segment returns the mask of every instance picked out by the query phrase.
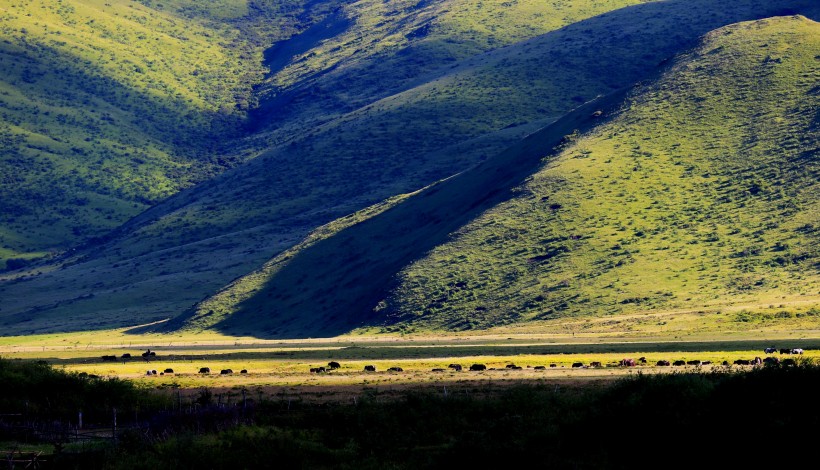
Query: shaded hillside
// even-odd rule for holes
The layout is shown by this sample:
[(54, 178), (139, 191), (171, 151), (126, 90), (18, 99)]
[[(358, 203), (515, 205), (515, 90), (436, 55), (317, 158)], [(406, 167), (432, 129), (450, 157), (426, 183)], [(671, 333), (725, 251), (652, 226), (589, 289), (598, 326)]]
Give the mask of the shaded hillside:
[[(432, 68), (396, 67), (376, 76), (392, 87), (385, 98), (376, 93), (374, 102), (346, 101), (336, 108), (324, 106), (325, 89), (344, 94), (334, 79), (380, 71), (385, 58), (340, 65), (317, 76), (331, 81), (303, 96), (305, 109), (315, 103), (326, 112), (327, 121), (307, 121), (312, 127), (307, 131), (267, 128), (242, 144), (257, 149), (260, 141), (273, 147), (246, 164), (167, 200), (120, 227), (104, 244), (82, 249), (59, 270), (46, 266), (14, 275), (1, 287), (3, 323), (20, 331), (53, 330), (123, 325), (172, 317), (301, 241), (314, 228), (394, 195), (411, 192), (466, 169), (497, 153), (587, 100), (652, 75), (660, 62), (694, 43), (698, 36), (729, 23), (768, 16), (788, 8), (810, 12), (815, 2), (797, 0), (773, 7), (770, 2), (746, 0), (727, 5), (711, 0), (693, 0), (640, 4), (587, 19), (529, 40), (458, 61), (446, 61)], [(336, 113), (347, 105), (356, 108), (337, 118)], [(509, 34), (509, 42), (525, 37), (526, 33)], [(431, 30), (445, 34), (445, 27), (431, 26)]]
[[(803, 17), (782, 17), (726, 27), (708, 34), (696, 49), (680, 57), (662, 78), (637, 90), (611, 122), (583, 135), (595, 119), (589, 114), (618, 95), (584, 107), (473, 170), (432, 186), (379, 214), (279, 258), (200, 305), (187, 325), (192, 328), (212, 326), (226, 332), (278, 336), (315, 336), (339, 334), (358, 326), (387, 324), (389, 329), (469, 329), (572, 315), (596, 315), (772, 300), (817, 294), (820, 283), (817, 242), (818, 140), (817, 89), (820, 25)], [(541, 158), (561, 143), (560, 153), (533, 175)], [(452, 233), (479, 212), (485, 212), (457, 232)], [(387, 297), (385, 292), (396, 280), (398, 284)], [(394, 280), (398, 266), (406, 266)]]

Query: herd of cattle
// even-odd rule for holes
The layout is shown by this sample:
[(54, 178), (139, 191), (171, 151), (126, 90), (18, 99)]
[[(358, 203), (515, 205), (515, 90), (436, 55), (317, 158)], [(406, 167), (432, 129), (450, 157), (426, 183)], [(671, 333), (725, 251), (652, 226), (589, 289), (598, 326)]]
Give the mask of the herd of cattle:
[[(764, 349), (765, 358), (757, 357), (750, 359), (737, 359), (731, 364), (756, 366), (763, 365), (773, 365), (792, 366), (797, 364), (796, 360), (791, 358), (781, 359), (771, 355), (778, 353), (782, 355), (802, 355), (805, 351), (800, 348), (778, 348), (770, 347)], [(648, 364), (646, 357), (641, 357), (636, 360), (631, 358), (624, 358), (617, 362), (609, 363), (605, 365), (601, 362), (595, 361), (586, 364), (582, 362), (573, 362), (571, 368), (633, 367)], [(654, 364), (659, 367), (701, 366), (713, 364), (711, 361), (691, 360), (677, 360), (673, 361), (659, 360)], [(310, 373), (320, 374), (341, 368), (341, 363), (332, 360), (327, 366), (311, 367)], [(446, 368), (433, 368), (432, 372), (443, 372), (449, 369), (460, 373), (464, 368), (461, 364), (452, 363)], [(119, 359), (126, 360), (131, 359), (131, 354), (125, 353), (118, 358), (114, 355), (102, 355), (102, 361), (115, 361)], [(484, 364), (475, 363), (468, 367), (470, 371), (498, 370), (495, 368), (489, 368)], [(153, 368), (146, 371), (147, 376), (174, 374), (174, 369), (168, 368), (158, 374)], [(149, 349), (141, 355), (147, 362), (156, 357), (156, 353)], [(507, 364), (502, 370), (519, 370), (524, 368), (513, 364)], [(199, 368), (199, 374), (209, 375), (212, 370), (208, 367)], [(363, 371), (368, 372), (376, 372), (376, 367), (372, 365), (365, 365)], [(404, 372), (401, 367), (395, 366), (387, 369), (388, 372)], [(537, 370), (544, 370), (548, 368), (543, 365), (529, 366), (525, 367)], [(233, 369), (222, 369), (219, 374), (224, 375), (233, 374)], [(732, 365), (727, 361), (722, 361), (721, 365), (726, 366)], [(248, 369), (242, 369), (239, 374), (248, 374)], [(549, 368), (557, 368), (559, 364), (551, 363)]]

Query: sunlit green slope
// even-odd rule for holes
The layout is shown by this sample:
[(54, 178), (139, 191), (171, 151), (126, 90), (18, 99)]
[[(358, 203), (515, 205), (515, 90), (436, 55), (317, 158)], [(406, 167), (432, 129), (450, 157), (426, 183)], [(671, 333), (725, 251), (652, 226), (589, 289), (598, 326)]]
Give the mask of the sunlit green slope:
[(252, 84), (263, 79), (262, 47), (254, 43), (255, 35), (240, 30), (241, 25), (271, 17), (275, 18), (264, 32), (270, 41), (293, 33), (292, 18), (272, 11), (251, 15), (244, 0), (222, 0), (205, 4), (185, 0), (157, 3), (122, 0), (91, 0), (73, 1), (43, 0), (5, 1), (0, 2), (0, 203), (0, 269), (6, 258), (29, 258), (43, 252), (62, 249), (105, 232), (178, 190), (213, 176), (237, 159), (218, 151), (220, 142), (237, 135), (245, 113), (253, 101)]
[(803, 17), (784, 17), (730, 26), (708, 34), (695, 50), (681, 57), (663, 78), (638, 91), (613, 121), (576, 140), (522, 186), (517, 197), (488, 211), (400, 274), (400, 284), (382, 306), (388, 319), (425, 328), (467, 329), (571, 315), (604, 315), (768, 300), (820, 295), (820, 171), (818, 106), (820, 102), (820, 25)]
[[(361, 213), (327, 227), (303, 245), (272, 260), (260, 271), (235, 282), (178, 320), (189, 328), (213, 327), (226, 331), (284, 337), (337, 334), (357, 327), (381, 325), (388, 331), (476, 329), (569, 316), (597, 316), (676, 309), (815, 300), (820, 292), (818, 237), (818, 96), (820, 25), (803, 17), (782, 17), (730, 26), (709, 33), (695, 49), (677, 58), (661, 78), (636, 89), (618, 112), (606, 110), (620, 97), (611, 96), (578, 110), (475, 169), (370, 213)], [(588, 133), (582, 132), (593, 124), (598, 106), (609, 121)], [(539, 155), (549, 157), (538, 170)]]

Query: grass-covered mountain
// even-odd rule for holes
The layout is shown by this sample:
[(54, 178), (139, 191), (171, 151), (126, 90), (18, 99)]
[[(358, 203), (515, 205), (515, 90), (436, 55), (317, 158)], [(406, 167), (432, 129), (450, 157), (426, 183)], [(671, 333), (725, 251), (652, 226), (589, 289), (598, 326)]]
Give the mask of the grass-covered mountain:
[(265, 78), (264, 49), (306, 29), (329, 14), (340, 2), (219, 0), (215, 1), (88, 0), (72, 1), (41, 0), (3, 3), (0, 10), (3, 26), (0, 30), (0, 183), (0, 269), (11, 259), (10, 269), (22, 265), (24, 260), (53, 254), (102, 235), (170, 195), (205, 180), (256, 154), (253, 148), (234, 143), (248, 133), (254, 118), (247, 113), (258, 104), (255, 89)]
[[(243, 137), (217, 140), (222, 144), (209, 154), (228, 162), (250, 161), (158, 203), (93, 244), (82, 247), (52, 263), (9, 274), (0, 287), (0, 320), (9, 331), (66, 330), (126, 325), (173, 317), (297, 244), (313, 229), (398, 194), (408, 193), (465, 170), (496, 155), (586, 101), (652, 77), (661, 62), (693, 46), (701, 35), (730, 23), (782, 14), (816, 14), (814, 2), (795, 0), (774, 5), (767, 1), (743, 0), (728, 5), (712, 0), (653, 2), (492, 2), (462, 0), (446, 2), (290, 2), (249, 4), (247, 19), (263, 4), (270, 18), (289, 18), (294, 37), (276, 44), (265, 54), (270, 71), (247, 100), (260, 106), (250, 110)], [(372, 287), (362, 286), (371, 305), (351, 312), (328, 328), (346, 328), (360, 323), (387, 294), (382, 284), (423, 253), (412, 249), (409, 257), (394, 257)], [(249, 328), (259, 326), (261, 334), (299, 334), (299, 326), (322, 316), (291, 298), (286, 301), (290, 312), (305, 312), (303, 321), (281, 330), (265, 315), (248, 318)], [(164, 3), (162, 12), (213, 24), (214, 13), (199, 14), (194, 3)], [(241, 38), (252, 49), (274, 33), (263, 30)], [(492, 206), (478, 201), (466, 201), (472, 217)], [(311, 293), (334, 292), (335, 286), (319, 279)], [(513, 167), (513, 179), (530, 175), (538, 168), (526, 166), (528, 173)], [(455, 230), (468, 221), (462, 213), (452, 216)], [(331, 260), (349, 258), (344, 251), (329, 254)], [(401, 317), (401, 307), (390, 302), (390, 311)], [(225, 8), (245, 2), (223, 2)], [(234, 312), (227, 306), (218, 316)]]
[[(200, 304), (187, 321), (191, 328), (210, 326), (237, 333), (265, 332), (273, 336), (337, 334), (358, 326), (384, 325), (385, 330), (463, 330), (568, 317), (589, 317), (730, 306), (736, 304), (816, 303), (820, 294), (820, 252), (818, 248), (818, 194), (820, 178), (818, 104), (820, 25), (804, 17), (789, 16), (731, 25), (708, 33), (694, 49), (679, 56), (660, 77), (634, 89), (620, 108), (609, 110), (623, 96), (615, 94), (582, 108), (472, 170), (413, 194), (329, 225), (301, 247), (279, 256), (257, 273), (237, 281), (216, 296)], [(738, 321), (754, 323), (765, 315), (749, 313)], [(605, 115), (608, 122), (588, 130)]]

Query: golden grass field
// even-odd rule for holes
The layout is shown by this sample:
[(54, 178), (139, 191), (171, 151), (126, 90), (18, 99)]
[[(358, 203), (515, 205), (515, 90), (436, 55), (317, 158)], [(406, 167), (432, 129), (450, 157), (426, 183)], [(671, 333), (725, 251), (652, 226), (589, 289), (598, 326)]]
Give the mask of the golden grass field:
[[(214, 333), (133, 335), (120, 330), (0, 338), (0, 356), (11, 359), (44, 360), (65, 370), (131, 380), (144, 386), (188, 395), (198, 393), (204, 386), (228, 397), (238, 397), (242, 392), (311, 400), (349, 400), (366, 393), (392, 394), (409, 388), (435, 390), (441, 393), (483, 393), (509, 385), (522, 383), (582, 386), (634, 374), (677, 373), (686, 371), (739, 370), (750, 366), (722, 366), (721, 362), (767, 356), (762, 350), (767, 347), (805, 349), (801, 359), (820, 358), (820, 333), (810, 329), (791, 331), (766, 330), (716, 334), (690, 335), (684, 340), (668, 335), (625, 335), (599, 331), (592, 333), (576, 332), (565, 324), (563, 333), (526, 333), (507, 331), (478, 334), (405, 336), (351, 335), (329, 338), (289, 340), (263, 340), (246, 337), (231, 337)], [(709, 366), (659, 367), (654, 364), (662, 360), (711, 361)], [(324, 373), (310, 373), (311, 367), (327, 366), (329, 361), (338, 361), (342, 368)], [(646, 357), (646, 364), (633, 367), (617, 366), (621, 359)], [(467, 370), (472, 363), (486, 364), (488, 371), (473, 372)], [(464, 371), (456, 372), (446, 367), (451, 363), (462, 364)], [(157, 355), (145, 361), (140, 354), (149, 349)], [(375, 365), (377, 372), (364, 372), (364, 365)], [(210, 367), (211, 374), (199, 374), (200, 367)], [(388, 372), (388, 367), (402, 367), (403, 372)], [(116, 361), (103, 361), (103, 355), (118, 357)], [(522, 366), (517, 371), (506, 368), (507, 364)], [(220, 374), (221, 369), (233, 369), (233, 374)], [(575, 362), (581, 362), (587, 367), (573, 368)], [(121, 359), (124, 353), (132, 354), (132, 359)], [(602, 367), (588, 367), (593, 362), (600, 362)], [(158, 375), (146, 375), (147, 370), (156, 370)], [(169, 367), (174, 373), (163, 374)]]

